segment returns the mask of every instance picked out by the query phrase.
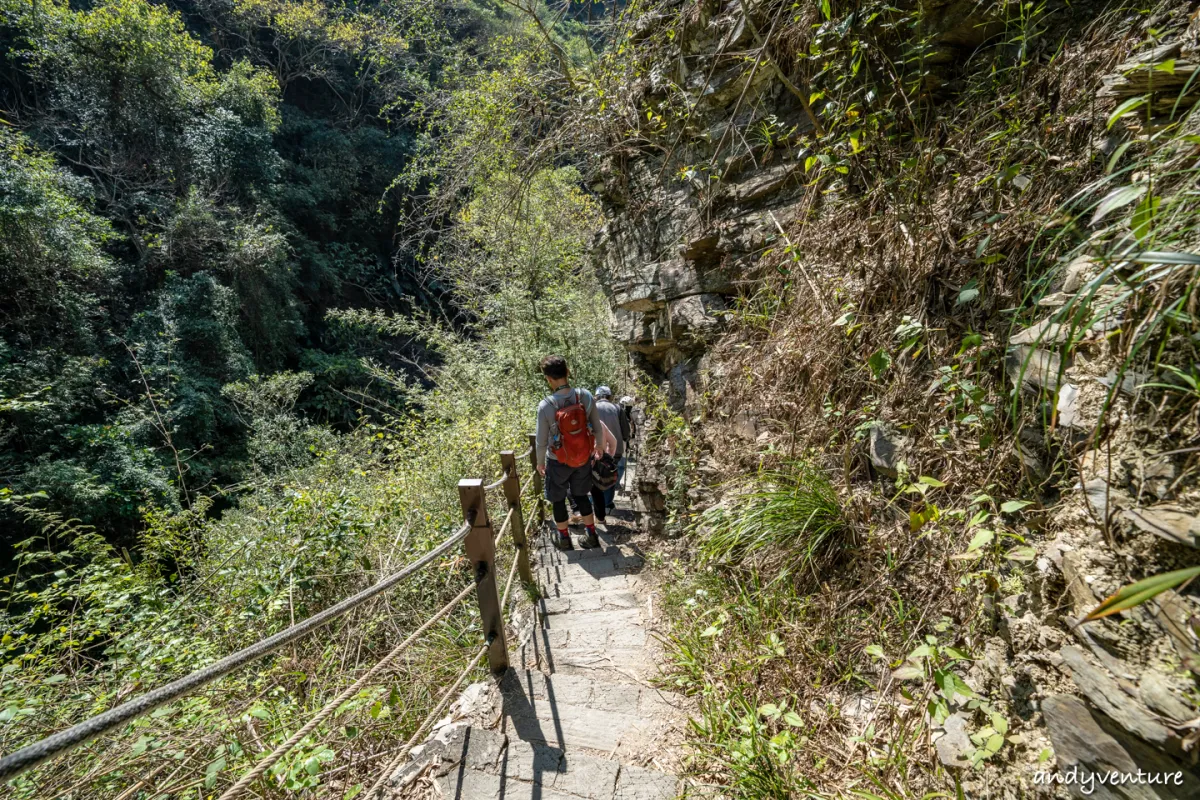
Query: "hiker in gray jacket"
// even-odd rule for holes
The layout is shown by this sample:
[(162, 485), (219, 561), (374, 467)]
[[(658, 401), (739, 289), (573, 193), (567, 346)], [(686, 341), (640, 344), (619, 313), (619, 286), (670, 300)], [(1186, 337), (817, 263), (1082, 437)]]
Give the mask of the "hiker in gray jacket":
[(608, 386), (600, 385), (595, 392), (597, 411), (601, 421), (617, 440), (614, 456), (617, 460), (617, 483), (603, 493), (605, 513), (615, 508), (615, 498), (617, 487), (623, 479), (626, 463), (625, 450), (631, 436), (631, 430), (627, 416), (620, 407), (612, 402), (612, 391)]
[[(569, 514), (566, 503), (568, 496), (572, 498), (586, 527), (588, 544), (595, 547), (599, 542), (595, 529), (597, 518), (603, 524), (605, 510), (603, 493), (593, 487), (591, 459), (616, 451), (615, 435), (601, 421), (594, 398), (587, 390), (570, 386), (568, 366), (564, 358), (554, 355), (542, 359), (541, 370), (552, 393), (540, 402), (537, 410), (535, 448), (539, 471), (545, 478), (544, 488), (545, 498), (551, 503), (560, 546), (567, 550), (573, 548), (568, 527)], [(593, 498), (599, 507), (593, 517)]]

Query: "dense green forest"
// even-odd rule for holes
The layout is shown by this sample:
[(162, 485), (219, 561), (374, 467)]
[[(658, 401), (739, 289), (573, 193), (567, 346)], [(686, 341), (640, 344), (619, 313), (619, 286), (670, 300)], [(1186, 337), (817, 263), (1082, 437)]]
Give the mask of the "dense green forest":
[[(1173, 0), (883, 2), (878, 0), (363, 0), (0, 0), (0, 752), (9, 752), (183, 675), (334, 604), (427, 552), (461, 524), (457, 480), (499, 476), (498, 450), (522, 450), (543, 388), (539, 358), (564, 353), (578, 383), (635, 393), (646, 414), (630, 508), (650, 543), (645, 560), (667, 688), (693, 705), (682, 776), (703, 795), (739, 798), (1067, 797), (1077, 790), (1036, 784), (1040, 771), (1133, 764), (1195, 772), (1200, 710), (1200, 313), (1197, 195), (1200, 190), (1200, 14)], [(466, 586), (473, 573), (454, 551), (424, 573), (310, 637), (4, 785), (17, 798), (217, 797)], [(252, 787), (259, 797), (358, 797), (478, 652), (480, 612), (467, 603), (442, 620), (390, 670), (336, 709)]]
[[(0, 691), (0, 748), (6, 752), (214, 660), (369, 585), (442, 538), (462, 520), (455, 485), (464, 476), (494, 477), (499, 450), (524, 444), (541, 384), (535, 364), (548, 351), (566, 352), (582, 380), (614, 382), (622, 363), (607, 334), (609, 313), (582, 252), (599, 218), (572, 158), (547, 159), (528, 172), (517, 143), (537, 139), (528, 112), (546, 112), (561, 84), (557, 58), (583, 62), (604, 37), (599, 23), (615, 9), (585, 2), (553, 14), (518, 3), (424, 2), (333, 4), (312, 0), (5, 2), (0, 7), (0, 320), (0, 560), (4, 563)], [(7, 786), (17, 797), (115, 797), (147, 773), (173, 794), (227, 787), (266, 746), (282, 742), (304, 719), (456, 592), (466, 573), (450, 556), (434, 572), (281, 656)], [(282, 793), (322, 785), (326, 765), (348, 797), (361, 790), (359, 761), (412, 731), (442, 686), (470, 659), (470, 611), (463, 608), (438, 628), (397, 680), (355, 699), (352, 721), (328, 723), (354, 757), (328, 765), (329, 748), (304, 746), (270, 774)]]
[(309, 376), (294, 405), (299, 417), (343, 431), (355, 425), (369, 379), (362, 357), (407, 370), (401, 357), (424, 358), (415, 344), (399, 340), (388, 347), (329, 325), (324, 312), (343, 307), (453, 314), (444, 283), (418, 266), (416, 232), (399, 224), (415, 203), (393, 182), (416, 164), (421, 106), (489, 49), (489, 42), (514, 21), (476, 7), (444, 8), (437, 4), (341, 9), (318, 4), (13, 3), (3, 9), (4, 284), (4, 476), (16, 494), (43, 492), (60, 512), (129, 538), (137, 531), (145, 508), (186, 509), (192, 496), (249, 477), (251, 466), (295, 466), (313, 443), (294, 438), (291, 452), (262, 450), (243, 397), (222, 387), (284, 370)]

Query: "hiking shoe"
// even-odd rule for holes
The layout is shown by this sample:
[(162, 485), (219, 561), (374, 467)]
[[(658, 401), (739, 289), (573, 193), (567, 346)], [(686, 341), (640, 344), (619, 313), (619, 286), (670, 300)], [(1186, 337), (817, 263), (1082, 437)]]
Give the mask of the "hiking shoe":
[(561, 550), (573, 550), (574, 548), (573, 542), (571, 536), (569, 535), (556, 535), (557, 545)]
[(591, 533), (587, 535), (585, 542), (585, 546), (589, 549), (597, 548), (600, 547), (600, 541), (597, 534)]

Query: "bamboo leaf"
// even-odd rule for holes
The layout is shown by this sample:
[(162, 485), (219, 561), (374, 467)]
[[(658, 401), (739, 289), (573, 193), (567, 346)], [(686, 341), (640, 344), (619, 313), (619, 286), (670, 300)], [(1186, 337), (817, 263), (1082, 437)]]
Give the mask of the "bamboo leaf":
[(1095, 225), (1104, 219), (1111, 212), (1137, 201), (1147, 192), (1148, 188), (1144, 183), (1139, 185), (1128, 185), (1115, 189), (1103, 198), (1098, 205), (1090, 224)]
[(1121, 117), (1135, 110), (1145, 104), (1148, 98), (1144, 95), (1129, 99), (1117, 106), (1109, 117), (1107, 123), (1107, 128), (1111, 129)]
[(1106, 599), (1084, 617), (1084, 621), (1092, 621), (1135, 607), (1161, 593), (1178, 586), (1200, 574), (1200, 566), (1165, 573), (1141, 580), (1124, 587)]

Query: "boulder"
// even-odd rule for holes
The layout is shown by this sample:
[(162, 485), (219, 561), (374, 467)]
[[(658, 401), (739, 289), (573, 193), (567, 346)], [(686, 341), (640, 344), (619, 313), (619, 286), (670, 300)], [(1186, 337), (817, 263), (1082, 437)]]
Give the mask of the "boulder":
[(1057, 774), (1064, 777), (1073, 774), (1076, 779), (1066, 787), (1075, 798), (1095, 800), (1157, 800), (1174, 795), (1158, 794), (1155, 787), (1134, 784), (1108, 785), (1107, 781), (1100, 783), (1095, 778), (1114, 772), (1137, 773), (1138, 767), (1131, 755), (1117, 740), (1102, 729), (1082, 701), (1070, 695), (1056, 695), (1042, 702), (1042, 710), (1057, 762)]
[(946, 719), (943, 725), (944, 733), (934, 743), (939, 760), (944, 766), (961, 768), (969, 765), (968, 755), (976, 749), (971, 742), (967, 727), (968, 718), (964, 712), (957, 712)]
[(890, 478), (898, 477), (898, 465), (903, 462), (908, 452), (911, 448), (911, 439), (900, 434), (893, 426), (886, 423), (876, 423), (870, 427), (869, 450), (870, 462), (876, 471)]
[(1068, 646), (1059, 651), (1075, 682), (1089, 701), (1126, 731), (1162, 750), (1182, 755), (1181, 742), (1168, 728), (1160, 723), (1112, 678), (1101, 669), (1088, 662), (1083, 652), (1078, 647)]

